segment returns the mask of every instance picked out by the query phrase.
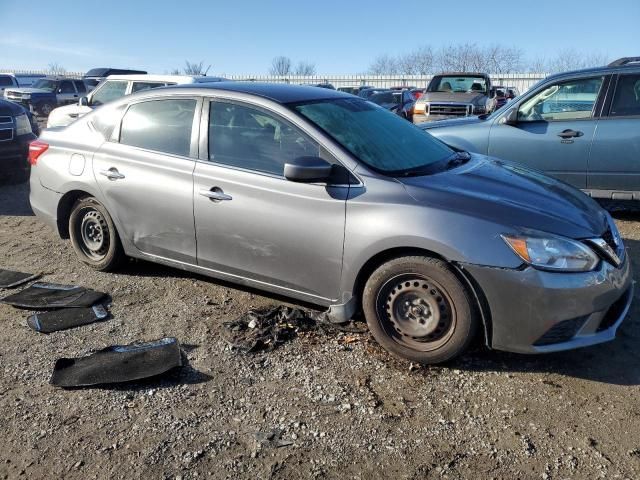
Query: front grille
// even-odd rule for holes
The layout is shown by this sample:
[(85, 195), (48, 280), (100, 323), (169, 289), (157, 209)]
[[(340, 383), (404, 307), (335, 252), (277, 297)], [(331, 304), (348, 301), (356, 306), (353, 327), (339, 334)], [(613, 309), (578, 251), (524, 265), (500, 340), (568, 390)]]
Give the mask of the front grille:
[(543, 335), (539, 339), (534, 342), (533, 346), (541, 346), (564, 342), (570, 340), (580, 329), (584, 324), (588, 316), (584, 316), (573, 319), (563, 321), (558, 323), (551, 328)]
[(632, 293), (630, 288), (622, 297), (612, 304), (601, 321), (597, 329), (597, 332), (601, 332), (610, 328), (618, 321), (624, 312), (627, 306), (629, 299), (629, 295)]
[(0, 125), (5, 124), (12, 124), (13, 122), (13, 118), (10, 116), (0, 116)]
[(13, 140), (13, 128), (4, 128), (0, 129), (0, 142), (9, 141)]
[(460, 104), (441, 104), (433, 103), (428, 105), (428, 111), (429, 115), (457, 116), (465, 116), (470, 115), (472, 109), (470, 105)]

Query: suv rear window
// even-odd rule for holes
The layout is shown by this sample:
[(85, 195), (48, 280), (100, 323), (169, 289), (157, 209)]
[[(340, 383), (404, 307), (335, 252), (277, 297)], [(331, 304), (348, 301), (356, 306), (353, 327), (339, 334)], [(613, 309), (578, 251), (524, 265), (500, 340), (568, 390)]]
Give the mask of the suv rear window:
[(630, 74), (626, 75), (621, 75), (618, 81), (611, 109), (610, 116), (616, 117), (623, 116), (636, 116), (640, 115), (640, 74)]

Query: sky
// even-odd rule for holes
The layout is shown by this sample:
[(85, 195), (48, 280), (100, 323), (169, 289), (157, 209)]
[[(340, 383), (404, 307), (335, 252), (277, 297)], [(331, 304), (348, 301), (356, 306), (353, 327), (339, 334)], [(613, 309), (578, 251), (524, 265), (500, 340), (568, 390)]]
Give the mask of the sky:
[(54, 62), (71, 71), (83, 72), (94, 67), (136, 68), (155, 73), (167, 73), (176, 68), (183, 68), (186, 60), (212, 66), (208, 74), (267, 74), (273, 58), (280, 55), (290, 57), (294, 64), (303, 61), (314, 63), (319, 74), (364, 74), (377, 55), (406, 53), (424, 45), (439, 46), (468, 43), (484, 46), (499, 44), (522, 49), (527, 58), (550, 58), (559, 51), (571, 49), (583, 54), (604, 55), (611, 59), (640, 54), (640, 0), (507, 1), (495, 2), (456, 0), (391, 1), (325, 0), (312, 2), (228, 0), (190, 1), (135, 0), (81, 1), (0, 0), (0, 69), (45, 69)]

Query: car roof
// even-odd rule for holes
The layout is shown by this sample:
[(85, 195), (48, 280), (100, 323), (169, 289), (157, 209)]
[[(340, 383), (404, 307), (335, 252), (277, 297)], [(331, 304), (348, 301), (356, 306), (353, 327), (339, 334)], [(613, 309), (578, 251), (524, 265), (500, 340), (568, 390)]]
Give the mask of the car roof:
[(255, 95), (275, 101), (279, 103), (291, 103), (338, 98), (354, 99), (352, 95), (335, 90), (312, 86), (295, 85), (287, 84), (251, 82), (226, 82), (199, 84), (185, 84), (162, 89), (166, 91), (169, 89), (185, 89), (194, 88), (210, 90), (218, 90)]
[(545, 78), (545, 81), (555, 79), (560, 79), (565, 77), (582, 76), (599, 73), (606, 74), (613, 73), (636, 72), (640, 71), (640, 64), (636, 63), (628, 63), (630, 64), (616, 65), (612, 65), (593, 67), (582, 69), (574, 70), (552, 74)]
[(112, 80), (143, 81), (171, 82), (180, 83), (198, 83), (215, 82), (226, 81), (227, 79), (220, 77), (207, 76), (171, 75), (140, 74), (128, 74), (126, 75), (111, 75), (105, 78)]

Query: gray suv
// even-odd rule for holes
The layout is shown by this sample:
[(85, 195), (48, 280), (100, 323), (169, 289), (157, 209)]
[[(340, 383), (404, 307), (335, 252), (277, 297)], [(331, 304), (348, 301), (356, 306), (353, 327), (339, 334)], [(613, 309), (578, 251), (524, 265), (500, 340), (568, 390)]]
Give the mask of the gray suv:
[(420, 124), (422, 128), (453, 147), (513, 161), (542, 171), (583, 190), (594, 198), (610, 200), (640, 200), (640, 57), (630, 57), (617, 60), (606, 66), (558, 74), (548, 77), (493, 114), (453, 120)]
[(154, 89), (115, 100), (62, 129), (48, 130), (30, 146), (32, 208), (37, 216), (70, 241), (81, 261), (98, 270), (114, 270), (126, 256), (145, 259), (280, 294), (328, 308), (328, 319), (342, 323), (361, 308), (375, 340), (395, 355), (422, 363), (444, 362), (462, 352), (478, 332), (492, 348), (529, 353), (548, 352), (590, 345), (613, 339), (633, 297), (630, 264), (614, 222), (594, 201), (568, 185), (519, 166), (452, 149), (381, 107), (351, 95), (332, 90), (301, 86), (221, 82)]

